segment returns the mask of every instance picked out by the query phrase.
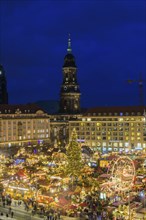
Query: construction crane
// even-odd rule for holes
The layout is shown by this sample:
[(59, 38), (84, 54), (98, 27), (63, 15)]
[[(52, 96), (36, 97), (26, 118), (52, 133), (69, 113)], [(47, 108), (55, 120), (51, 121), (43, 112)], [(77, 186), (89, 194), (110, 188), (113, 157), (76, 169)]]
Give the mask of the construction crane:
[(139, 80), (132, 80), (130, 79), (126, 81), (130, 84), (137, 82), (135, 83), (138, 83), (139, 89), (139, 102), (140, 106), (144, 106), (144, 82), (146, 82), (146, 80), (144, 80), (142, 79), (142, 75), (140, 72), (139, 76)]

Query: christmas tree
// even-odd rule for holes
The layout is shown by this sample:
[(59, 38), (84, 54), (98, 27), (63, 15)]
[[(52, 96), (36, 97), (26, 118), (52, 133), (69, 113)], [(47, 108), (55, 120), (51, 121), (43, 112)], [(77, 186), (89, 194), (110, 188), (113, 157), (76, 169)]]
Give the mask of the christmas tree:
[(66, 156), (67, 154), (67, 167), (66, 165), (67, 174), (71, 177), (73, 182), (77, 179), (80, 174), (80, 173), (82, 166), (81, 149), (81, 148), (78, 143), (77, 140), (77, 134), (75, 129), (74, 128), (72, 134), (71, 138), (71, 142), (70, 140), (68, 147), (67, 148)]

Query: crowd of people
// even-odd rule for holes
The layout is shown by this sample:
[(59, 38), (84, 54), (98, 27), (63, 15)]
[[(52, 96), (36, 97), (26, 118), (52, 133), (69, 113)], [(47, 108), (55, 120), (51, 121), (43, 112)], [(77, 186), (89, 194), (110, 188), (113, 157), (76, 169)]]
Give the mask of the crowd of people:
[(6, 215), (4, 216), (13, 218), (15, 215), (14, 211), (16, 208), (16, 210), (20, 207), (27, 212), (28, 212), (33, 216), (37, 216), (42, 218), (46, 220), (57, 220), (62, 219), (62, 216), (68, 215), (72, 217), (77, 217), (75, 218), (80, 219), (97, 220), (99, 216), (103, 216), (102, 217), (103, 220), (105, 219), (107, 220), (111, 218), (108, 218), (106, 211), (103, 210), (102, 213), (99, 210), (99, 206), (101, 206), (104, 204), (99, 204), (98, 201), (94, 195), (90, 195), (86, 196), (85, 204), (86, 203), (87, 203), (87, 207), (80, 207), (75, 210), (74, 211), (73, 213), (69, 215), (69, 213), (65, 210), (57, 208), (47, 208), (43, 205), (38, 203), (34, 200), (29, 198), (26, 200), (13, 200), (10, 195), (2, 195), (1, 198), (1, 205), (8, 210), (7, 213), (2, 213), (1, 211), (1, 216)]

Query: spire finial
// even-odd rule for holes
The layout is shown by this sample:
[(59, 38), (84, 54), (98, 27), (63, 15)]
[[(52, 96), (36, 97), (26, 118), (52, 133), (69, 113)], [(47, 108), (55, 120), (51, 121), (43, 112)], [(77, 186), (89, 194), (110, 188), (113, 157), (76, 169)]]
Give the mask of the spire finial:
[(70, 33), (68, 36), (68, 45), (67, 52), (70, 53), (72, 52), (71, 46), (71, 42)]

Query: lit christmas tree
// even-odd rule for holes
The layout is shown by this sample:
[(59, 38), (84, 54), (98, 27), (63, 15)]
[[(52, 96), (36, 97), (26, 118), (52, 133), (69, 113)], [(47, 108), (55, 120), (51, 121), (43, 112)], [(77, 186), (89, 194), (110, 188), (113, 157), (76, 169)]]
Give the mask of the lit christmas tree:
[(75, 129), (73, 129), (72, 136), (71, 135), (71, 140), (68, 145), (66, 155), (67, 153), (67, 164), (66, 168), (67, 174), (71, 177), (73, 182), (77, 179), (80, 174), (80, 173), (82, 166), (81, 149), (81, 148), (78, 143), (77, 140), (77, 134)]

